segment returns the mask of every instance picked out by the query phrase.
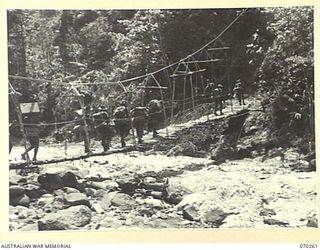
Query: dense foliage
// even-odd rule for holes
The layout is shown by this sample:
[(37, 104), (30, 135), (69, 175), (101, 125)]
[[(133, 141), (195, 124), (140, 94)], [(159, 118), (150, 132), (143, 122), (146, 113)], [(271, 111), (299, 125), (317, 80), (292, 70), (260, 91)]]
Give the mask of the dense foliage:
[[(112, 111), (117, 104), (126, 97), (132, 105), (144, 104), (150, 99), (159, 96), (159, 90), (143, 90), (142, 86), (156, 86), (155, 80), (151, 76), (127, 84), (127, 94), (119, 84), (89, 85), (81, 85), (81, 83), (114, 82), (150, 73), (162, 68), (187, 56), (213, 39), (232, 21), (241, 13), (244, 9), (203, 9), (191, 10), (187, 9), (167, 10), (9, 10), (7, 14), (8, 20), (8, 40), (9, 74), (34, 78), (77, 83), (82, 93), (90, 93), (93, 97), (93, 105), (105, 105)], [(206, 78), (223, 82), (225, 94), (230, 92), (236, 80), (240, 79), (244, 82), (247, 92), (263, 94), (270, 102), (278, 105), (271, 105), (270, 114), (274, 120), (273, 129), (278, 130), (292, 126), (298, 128), (307, 124), (308, 131), (313, 131), (313, 7), (293, 7), (291, 8), (261, 8), (249, 9), (210, 47), (230, 47), (230, 50), (212, 51), (206, 50), (194, 56), (190, 60), (222, 59), (218, 62), (188, 63), (188, 69), (183, 65), (179, 66), (179, 71), (206, 69), (203, 73), (194, 74), (190, 77), (176, 77), (176, 100), (191, 96), (190, 80), (203, 92)], [(25, 80), (9, 79), (14, 87), (22, 94), (21, 101), (26, 101), (35, 93), (42, 107), (45, 121), (59, 120), (73, 117), (73, 112), (79, 105), (68, 85), (58, 85), (53, 83)], [(172, 94), (172, 86), (173, 78), (169, 77), (176, 68), (172, 67), (154, 75), (159, 83), (169, 88), (163, 94), (168, 101)], [(184, 84), (186, 81), (186, 95), (183, 94)]]

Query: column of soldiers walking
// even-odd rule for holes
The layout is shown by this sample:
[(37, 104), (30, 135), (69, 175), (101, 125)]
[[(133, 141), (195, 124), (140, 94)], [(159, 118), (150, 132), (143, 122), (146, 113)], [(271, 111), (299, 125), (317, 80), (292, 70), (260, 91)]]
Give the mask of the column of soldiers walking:
[[(113, 117), (110, 116), (106, 107), (104, 106), (100, 106), (97, 112), (94, 112), (90, 106), (85, 106), (85, 115), (81, 114), (84, 119), (80, 119), (79, 127), (81, 135), (84, 140), (85, 153), (91, 153), (90, 144), (90, 138), (86, 137), (85, 129), (88, 133), (90, 135), (93, 129), (97, 134), (98, 138), (100, 141), (104, 152), (108, 151), (113, 137), (117, 134), (120, 138), (121, 147), (126, 147), (126, 137), (130, 134), (130, 130), (133, 129), (139, 143), (143, 143), (143, 137), (145, 133), (146, 127), (149, 132), (152, 132), (153, 137), (157, 137), (158, 135), (157, 131), (163, 121), (163, 106), (162, 101), (154, 99), (150, 101), (146, 107), (140, 106), (135, 107), (129, 111), (128, 104), (124, 101), (120, 102), (120, 104), (113, 112)], [(83, 122), (85, 119), (86, 123)]]
[[(121, 101), (118, 107), (115, 108), (111, 116), (108, 110), (105, 106), (100, 106), (95, 112), (89, 103), (82, 109), (75, 111), (77, 121), (76, 126), (78, 133), (84, 142), (85, 153), (91, 153), (90, 144), (90, 138), (94, 133), (100, 142), (104, 152), (108, 152), (113, 137), (117, 134), (120, 138), (121, 147), (126, 147), (126, 139), (129, 135), (131, 130), (138, 140), (138, 144), (143, 143), (143, 138), (146, 129), (152, 133), (152, 137), (157, 137), (159, 128), (164, 120), (164, 103), (157, 99), (153, 99), (145, 106), (136, 106), (130, 110), (127, 102)], [(223, 115), (223, 102), (231, 95), (238, 99), (240, 105), (245, 105), (244, 100), (244, 89), (240, 79), (237, 80), (231, 93), (224, 94), (222, 82), (214, 82), (207, 78), (205, 92), (206, 98), (213, 106), (214, 115)], [(25, 152), (21, 153), (21, 157), (25, 160), (28, 152), (34, 149), (34, 154), (33, 161), (37, 160), (37, 155), (39, 147), (39, 135), (40, 127), (39, 114), (37, 115), (24, 115), (23, 121), (26, 138), (28, 142)], [(11, 131), (9, 137), (9, 153), (12, 148)], [(9, 130), (10, 132), (16, 122), (10, 123)]]

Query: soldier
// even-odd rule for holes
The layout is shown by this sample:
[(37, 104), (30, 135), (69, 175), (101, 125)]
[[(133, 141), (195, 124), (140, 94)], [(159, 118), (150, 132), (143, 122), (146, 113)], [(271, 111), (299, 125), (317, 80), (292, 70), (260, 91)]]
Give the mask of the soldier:
[(147, 116), (145, 107), (135, 107), (132, 111), (133, 122), (133, 126), (136, 130), (137, 135), (138, 139), (138, 143), (142, 143), (143, 142), (142, 138), (143, 136), (144, 128), (146, 121), (146, 116)]
[(152, 99), (148, 104), (147, 106), (148, 122), (148, 127), (150, 132), (150, 129), (153, 133), (153, 137), (159, 136), (158, 135), (157, 130), (159, 127), (159, 126), (163, 119), (162, 108), (163, 110), (163, 105), (161, 101), (156, 99)]
[(91, 153), (90, 146), (90, 134), (92, 126), (93, 126), (92, 121), (92, 116), (91, 112), (92, 112), (91, 106), (86, 106), (84, 109), (84, 119), (86, 120), (83, 120), (83, 116), (82, 111), (81, 109), (76, 111), (77, 116), (80, 121), (80, 125), (76, 126), (77, 128), (78, 126), (81, 135), (84, 141), (85, 153)]
[(215, 106), (215, 110), (214, 112), (216, 116), (217, 114), (218, 107), (219, 107), (220, 113), (220, 115), (223, 115), (222, 108), (223, 110), (222, 99), (222, 91), (223, 91), (222, 89), (223, 87), (221, 83), (219, 83), (213, 90), (213, 91), (212, 95), (214, 100)]
[(36, 115), (29, 115), (25, 116), (23, 121), (25, 126), (24, 126), (26, 138), (30, 145), (27, 148), (25, 152), (21, 154), (22, 159), (25, 160), (26, 160), (26, 154), (33, 149), (34, 149), (34, 154), (33, 161), (37, 161), (37, 155), (39, 147), (39, 131), (40, 133), (39, 124), (39, 117)]
[(244, 92), (242, 83), (240, 79), (238, 79), (235, 85), (233, 90), (235, 95), (238, 99), (239, 103), (239, 105), (245, 105), (244, 100)]
[(99, 106), (99, 111), (93, 114), (93, 119), (94, 127), (98, 134), (98, 136), (101, 141), (101, 142), (104, 152), (108, 151), (110, 147), (110, 143), (112, 138), (114, 134), (112, 126), (110, 124), (110, 119), (109, 115), (105, 106)]
[(120, 106), (115, 109), (113, 115), (115, 119), (115, 128), (121, 139), (121, 146), (124, 147), (126, 146), (125, 139), (125, 137), (129, 134), (131, 126), (130, 125), (131, 123), (129, 115), (129, 112), (126, 106), (126, 101), (125, 103), (124, 101), (120, 103)]
[(210, 79), (207, 79), (206, 82), (207, 84), (205, 90), (206, 96), (210, 102), (211, 102), (215, 101), (213, 99), (213, 95), (212, 95), (215, 88), (215, 86), (214, 82), (210, 81)]

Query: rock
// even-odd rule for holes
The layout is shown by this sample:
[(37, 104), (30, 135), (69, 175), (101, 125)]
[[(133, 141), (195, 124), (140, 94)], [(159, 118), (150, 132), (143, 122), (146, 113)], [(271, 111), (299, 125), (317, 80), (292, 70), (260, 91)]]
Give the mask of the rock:
[(65, 187), (69, 187), (76, 188), (78, 185), (79, 184), (77, 180), (76, 175), (71, 172), (67, 172), (62, 174), (61, 175), (61, 179), (62, 177), (63, 184)]
[(154, 177), (147, 176), (149, 177), (145, 177), (143, 180), (143, 183), (151, 184), (152, 183), (156, 183), (157, 181), (158, 180)]
[(82, 227), (88, 224), (91, 220), (91, 209), (84, 205), (78, 205), (80, 206), (75, 206), (53, 213), (47, 214), (45, 217), (38, 221), (38, 231), (53, 230), (66, 230), (71, 229), (77, 227)]
[(123, 176), (115, 181), (118, 183), (118, 184), (121, 191), (127, 194), (133, 194), (135, 193), (135, 189), (137, 189), (140, 182), (140, 180), (130, 175), (126, 176)]
[(117, 182), (111, 181), (96, 182), (92, 181), (87, 181), (86, 184), (86, 186), (92, 188), (96, 189), (111, 190), (117, 190), (119, 188), (119, 184)]
[(18, 196), (11, 198), (10, 199), (10, 205), (16, 206), (20, 205), (21, 206), (29, 207), (30, 203), (30, 198), (25, 194), (21, 195), (23, 196)]
[(170, 156), (176, 156), (180, 155), (191, 156), (195, 156), (197, 152), (197, 147), (191, 142), (185, 142), (175, 146), (169, 150), (169, 152), (165, 155)]
[(109, 193), (105, 190), (100, 189), (100, 190), (95, 191), (94, 196), (96, 198), (102, 198), (105, 194)]
[(116, 194), (111, 200), (111, 205), (127, 209), (132, 209), (132, 205), (133, 206), (136, 204), (134, 199), (130, 196), (124, 193), (116, 193)]
[(92, 206), (93, 211), (94, 211), (99, 214), (103, 214), (105, 211), (101, 206), (101, 204), (99, 203), (94, 203)]
[(46, 173), (38, 176), (38, 181), (41, 186), (50, 192), (54, 191), (55, 190), (63, 188), (64, 186), (62, 178), (57, 174), (50, 174)]
[(79, 184), (75, 175), (71, 172), (62, 172), (57, 173), (48, 173), (42, 174), (38, 176), (38, 181), (41, 186), (50, 192), (54, 191), (55, 190), (60, 189), (64, 187), (69, 187), (76, 188)]
[(185, 196), (181, 202), (178, 202), (180, 203), (176, 205), (176, 209), (180, 211), (184, 209), (183, 208), (189, 205), (197, 204), (198, 205), (202, 204), (206, 199), (207, 201), (207, 196), (201, 193), (193, 193)]
[(93, 197), (96, 191), (92, 188), (85, 188), (85, 194), (90, 197)]
[(188, 220), (194, 221), (198, 221), (200, 220), (199, 211), (194, 205), (189, 205), (185, 207), (184, 206), (183, 213), (183, 218), (187, 219)]
[(34, 210), (28, 208), (24, 206), (19, 205), (15, 207), (15, 212), (14, 212), (17, 216), (18, 214), (18, 219), (22, 219), (31, 218), (35, 216), (35, 214)]
[(39, 186), (41, 185), (27, 184), (29, 185), (25, 186), (25, 192), (28, 196), (29, 197), (31, 198), (29, 199), (38, 199), (43, 195), (47, 193), (47, 191), (43, 188)]
[(24, 188), (23, 188), (19, 186), (10, 186), (9, 189), (9, 197), (11, 198), (20, 197), (24, 195), (25, 193), (25, 192)]
[(306, 226), (309, 227), (313, 227), (318, 228), (318, 220), (316, 216), (317, 215), (312, 215), (314, 216), (309, 216), (306, 218), (307, 222)]
[(89, 206), (89, 202), (88, 198), (85, 194), (79, 193), (69, 193), (71, 194), (67, 194), (64, 198), (66, 203), (71, 206), (85, 205)]
[(224, 212), (221, 208), (217, 207), (216, 208), (212, 208), (205, 212), (203, 220), (208, 223), (212, 223), (213, 226), (217, 227), (224, 223), (223, 222), (223, 221), (229, 214)]
[(17, 185), (22, 183), (26, 183), (27, 181), (26, 177), (16, 174), (14, 174), (10, 173), (9, 180), (9, 185)]
[(144, 204), (151, 206), (157, 209), (161, 209), (164, 208), (164, 203), (160, 200), (151, 198), (148, 198), (144, 199)]
[(164, 199), (167, 203), (176, 205), (182, 201), (185, 196), (191, 193), (192, 192), (188, 189), (182, 186), (178, 186), (168, 185), (170, 186), (166, 187), (163, 196), (164, 194)]
[(311, 166), (310, 170), (312, 171), (316, 171), (316, 159), (312, 159), (310, 162), (310, 168)]
[(63, 190), (63, 191), (68, 194), (75, 193), (80, 193), (80, 191), (74, 188), (69, 187), (65, 187), (61, 189)]
[(37, 231), (38, 229), (37, 224), (35, 223), (30, 224), (24, 225), (18, 230), (23, 231)]
[(296, 151), (292, 149), (289, 149), (285, 151), (283, 155), (283, 160), (286, 162), (297, 162), (300, 158), (301, 160), (301, 155)]
[(54, 199), (55, 199), (53, 195), (49, 194), (45, 194), (38, 200), (37, 204), (40, 206), (42, 206), (51, 205), (53, 203)]
[(282, 226), (287, 227), (285, 226), (289, 225), (289, 223), (280, 221), (276, 219), (270, 218), (264, 218), (263, 220), (264, 224), (273, 225)]
[(308, 161), (304, 160), (300, 160), (294, 163), (290, 163), (289, 166), (291, 169), (299, 172), (307, 172), (311, 171), (312, 167), (310, 165)]
[(104, 194), (102, 199), (100, 203), (101, 208), (105, 210), (107, 210), (111, 205), (111, 201), (113, 197), (118, 193), (114, 192), (106, 193), (104, 190)]
[(260, 212), (259, 215), (262, 216), (269, 216), (276, 215), (276, 212), (272, 209), (267, 208), (263, 208)]

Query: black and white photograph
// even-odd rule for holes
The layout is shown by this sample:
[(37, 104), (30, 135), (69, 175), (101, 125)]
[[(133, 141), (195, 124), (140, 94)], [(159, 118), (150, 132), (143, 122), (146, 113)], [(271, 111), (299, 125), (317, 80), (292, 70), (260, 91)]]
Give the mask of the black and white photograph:
[(314, 65), (314, 6), (286, 6), (285, 7), (145, 9), (6, 9), (7, 26), (8, 132), (9, 178), (7, 187), (9, 195), (8, 205), (9, 231), (97, 231), (139, 229), (205, 229), (209, 230), (236, 229), (267, 229), (318, 228), (317, 180), (315, 144)]

